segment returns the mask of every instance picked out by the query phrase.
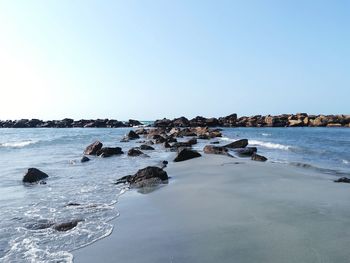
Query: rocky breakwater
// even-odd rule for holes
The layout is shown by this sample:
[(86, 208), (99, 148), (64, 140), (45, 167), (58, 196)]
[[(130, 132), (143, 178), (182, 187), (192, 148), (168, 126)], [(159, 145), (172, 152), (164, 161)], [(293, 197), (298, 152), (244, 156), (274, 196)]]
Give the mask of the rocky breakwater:
[(299, 113), (295, 114), (284, 114), (272, 116), (273, 115), (259, 115), (238, 117), (236, 113), (225, 117), (215, 118), (207, 118), (199, 116), (192, 119), (188, 119), (184, 117), (176, 118), (172, 120), (166, 119), (156, 120), (154, 123), (154, 127), (164, 128), (181, 127), (350, 127), (350, 115), (309, 115), (306, 113)]
[(130, 119), (129, 121), (125, 122), (120, 121), (112, 119), (95, 119), (97, 120), (89, 119), (75, 120), (67, 118), (60, 120), (53, 120), (45, 121), (37, 119), (30, 119), (12, 120), (0, 121), (0, 128), (112, 128), (131, 127), (144, 125), (139, 121)]

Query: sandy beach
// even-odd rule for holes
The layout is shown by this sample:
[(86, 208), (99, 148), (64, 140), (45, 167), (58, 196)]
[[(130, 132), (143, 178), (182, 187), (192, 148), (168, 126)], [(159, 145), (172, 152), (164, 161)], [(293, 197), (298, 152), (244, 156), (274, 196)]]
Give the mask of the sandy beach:
[(171, 178), (169, 184), (147, 194), (142, 194), (132, 189), (121, 196), (117, 205), (120, 215), (117, 219), (113, 220), (114, 230), (110, 236), (91, 245), (73, 252), (75, 262), (233, 262), (349, 262), (350, 254), (348, 247), (350, 239), (350, 231), (348, 227), (350, 215), (350, 185), (334, 183), (334, 175), (319, 174), (311, 169), (298, 168), (283, 164), (271, 163), (263, 163), (214, 155), (204, 155), (202, 157), (179, 163), (170, 163), (166, 169)]

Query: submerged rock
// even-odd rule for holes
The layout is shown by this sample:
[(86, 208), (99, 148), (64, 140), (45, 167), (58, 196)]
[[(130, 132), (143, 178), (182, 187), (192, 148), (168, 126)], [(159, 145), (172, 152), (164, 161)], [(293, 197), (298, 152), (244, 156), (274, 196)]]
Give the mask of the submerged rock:
[(141, 150), (154, 150), (156, 149), (151, 146), (144, 144), (143, 143), (140, 147)]
[(55, 230), (63, 232), (61, 231), (67, 231), (76, 227), (79, 222), (84, 221), (82, 220), (72, 220), (72, 221), (61, 223), (55, 224), (53, 227)]
[(242, 139), (235, 141), (224, 146), (225, 147), (234, 149), (237, 148), (245, 148), (248, 144), (248, 140), (246, 139)]
[(48, 175), (45, 173), (36, 168), (29, 168), (27, 172), (24, 176), (22, 180), (25, 183), (33, 183), (37, 182), (46, 178), (48, 178)]
[(255, 161), (259, 161), (263, 162), (267, 161), (267, 158), (261, 155), (259, 155), (255, 153), (253, 153), (251, 157), (251, 159)]
[(82, 163), (90, 161), (90, 159), (88, 157), (84, 156), (81, 158), (81, 161)]
[(193, 150), (186, 148), (184, 148), (180, 150), (177, 156), (174, 160), (174, 162), (179, 162), (184, 161), (195, 158), (200, 157), (201, 157), (201, 154), (194, 150)]
[(334, 182), (339, 183), (350, 183), (350, 178), (344, 177), (342, 177), (336, 180), (334, 180)]
[(101, 149), (103, 145), (100, 141), (95, 141), (95, 142), (91, 144), (85, 149), (84, 154), (89, 155), (96, 155), (99, 150), (101, 150)]
[(131, 148), (128, 152), (128, 156), (136, 156), (143, 155), (144, 153), (138, 149), (134, 148)]
[(41, 219), (34, 223), (31, 223), (25, 224), (25, 228), (26, 228), (30, 230), (37, 230), (46, 229), (51, 227), (55, 224), (54, 223), (48, 220), (44, 219)]

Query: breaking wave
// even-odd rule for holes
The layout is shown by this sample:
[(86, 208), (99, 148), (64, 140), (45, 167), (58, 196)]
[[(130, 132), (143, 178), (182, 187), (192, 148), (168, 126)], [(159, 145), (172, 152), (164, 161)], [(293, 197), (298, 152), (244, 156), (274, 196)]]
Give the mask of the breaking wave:
[(0, 143), (0, 147), (7, 148), (20, 148), (37, 143), (39, 141), (31, 140), (26, 140), (24, 141), (10, 142)]
[(288, 145), (286, 145), (275, 143), (269, 142), (265, 142), (257, 140), (249, 140), (249, 144), (253, 145), (257, 145), (272, 149), (288, 150), (292, 147)]

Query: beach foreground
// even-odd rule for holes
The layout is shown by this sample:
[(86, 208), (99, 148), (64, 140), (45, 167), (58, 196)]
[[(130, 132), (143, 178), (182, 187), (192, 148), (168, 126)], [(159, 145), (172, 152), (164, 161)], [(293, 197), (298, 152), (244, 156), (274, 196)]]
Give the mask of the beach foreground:
[(317, 173), (309, 169), (297, 168), (284, 164), (264, 163), (213, 155), (206, 155), (202, 157), (179, 163), (171, 163), (166, 169), (171, 178), (169, 184), (147, 194), (142, 194), (133, 189), (120, 197), (118, 205), (120, 216), (113, 221), (114, 231), (110, 236), (91, 245), (73, 252), (75, 262), (241, 262), (348, 262), (350, 257), (348, 246), (350, 239), (350, 231), (348, 227), (350, 215), (350, 189), (348, 184), (333, 183), (334, 176)]

